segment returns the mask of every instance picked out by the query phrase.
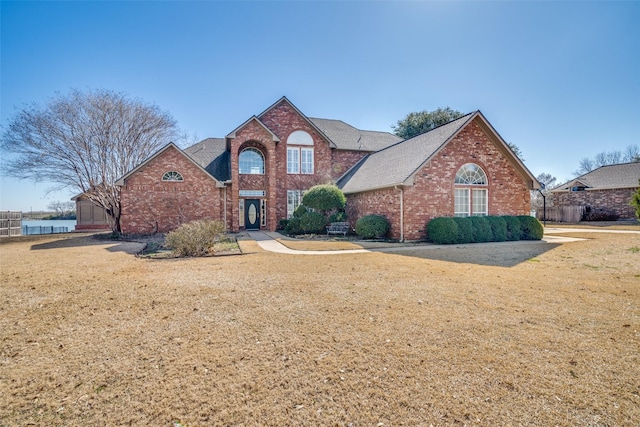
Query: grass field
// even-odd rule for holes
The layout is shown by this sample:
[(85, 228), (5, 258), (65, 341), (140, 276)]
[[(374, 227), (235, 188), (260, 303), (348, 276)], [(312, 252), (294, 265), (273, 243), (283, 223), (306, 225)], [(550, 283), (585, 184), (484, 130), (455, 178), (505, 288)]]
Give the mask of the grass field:
[(33, 237), (0, 241), (0, 426), (55, 425), (252, 426), (256, 425), (415, 426), (445, 425), (636, 426), (640, 417), (640, 234), (572, 233), (587, 240), (561, 244), (538, 242), (500, 243), (397, 252), (308, 256), (265, 253), (254, 241), (242, 241), (243, 256), (156, 260), (133, 257), (140, 244), (104, 241), (81, 235)]

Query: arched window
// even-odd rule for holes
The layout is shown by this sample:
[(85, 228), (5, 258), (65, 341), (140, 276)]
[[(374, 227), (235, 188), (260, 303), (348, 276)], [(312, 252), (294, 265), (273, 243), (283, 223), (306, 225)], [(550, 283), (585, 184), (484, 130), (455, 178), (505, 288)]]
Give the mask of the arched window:
[(264, 158), (261, 152), (254, 148), (247, 148), (240, 153), (239, 158), (239, 174), (264, 174)]
[(487, 179), (486, 175), (482, 169), (478, 165), (471, 163), (467, 163), (460, 168), (456, 174), (455, 181), (456, 184), (481, 185), (487, 185)]
[(179, 182), (183, 181), (183, 177), (179, 172), (175, 171), (166, 171), (162, 177), (162, 181), (166, 181)]
[(302, 130), (298, 130), (291, 133), (287, 139), (287, 174), (314, 174), (314, 141), (310, 134)]
[(488, 182), (487, 177), (485, 173), (480, 166), (472, 163), (466, 163), (457, 172), (455, 177), (454, 202), (454, 216), (484, 216), (488, 215), (488, 188), (478, 188), (479, 187), (487, 186)]

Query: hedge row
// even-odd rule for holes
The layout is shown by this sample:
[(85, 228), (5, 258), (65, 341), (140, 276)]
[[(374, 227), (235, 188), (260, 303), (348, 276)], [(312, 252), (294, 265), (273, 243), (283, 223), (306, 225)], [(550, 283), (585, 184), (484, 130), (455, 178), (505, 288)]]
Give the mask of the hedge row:
[(427, 225), (427, 237), (429, 241), (439, 244), (450, 244), (528, 240), (541, 240), (543, 235), (543, 228), (541, 223), (534, 217), (522, 215), (523, 216), (483, 216), (461, 217), (441, 217), (432, 219)]

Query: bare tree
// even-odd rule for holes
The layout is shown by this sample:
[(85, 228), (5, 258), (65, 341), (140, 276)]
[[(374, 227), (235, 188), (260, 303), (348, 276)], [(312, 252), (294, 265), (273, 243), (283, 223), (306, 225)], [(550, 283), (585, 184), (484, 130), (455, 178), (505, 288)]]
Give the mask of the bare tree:
[[(542, 210), (544, 203), (544, 199), (551, 194), (550, 192), (554, 187), (555, 189), (557, 178), (548, 173), (541, 173), (535, 178), (541, 183), (543, 188), (539, 190), (533, 190), (530, 192), (531, 200), (531, 205), (532, 209), (537, 210)], [(550, 200), (547, 200), (547, 207), (549, 204)]]
[(47, 208), (55, 212), (56, 216), (60, 219), (63, 219), (70, 216), (74, 214), (75, 208), (75, 204), (70, 201), (53, 201), (48, 204)]
[(15, 154), (3, 164), (3, 173), (18, 178), (55, 183), (59, 189), (68, 188), (84, 195), (94, 203), (106, 210), (113, 231), (119, 233), (121, 209), (119, 188), (114, 185), (115, 181), (147, 158), (163, 146), (179, 137), (177, 125), (172, 116), (155, 105), (128, 98), (124, 94), (105, 90), (96, 90), (84, 92), (73, 90), (67, 95), (56, 94), (43, 108), (35, 103), (26, 106), (13, 117), (3, 134), (0, 146), (4, 152)]
[(624, 151), (615, 150), (596, 154), (593, 159), (589, 158), (583, 158), (580, 160), (579, 167), (574, 173), (575, 176), (580, 176), (598, 168), (604, 166), (630, 162), (640, 162), (640, 148), (636, 145), (628, 145)]

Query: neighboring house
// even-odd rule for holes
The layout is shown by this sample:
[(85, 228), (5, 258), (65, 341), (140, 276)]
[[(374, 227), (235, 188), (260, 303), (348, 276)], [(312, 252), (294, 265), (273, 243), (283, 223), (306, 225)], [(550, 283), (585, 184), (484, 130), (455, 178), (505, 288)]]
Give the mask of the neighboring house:
[(75, 229), (76, 231), (89, 230), (106, 230), (110, 228), (104, 208), (97, 206), (82, 194), (80, 194), (70, 199), (76, 202), (76, 224)]
[(635, 210), (630, 204), (633, 194), (639, 189), (640, 169), (640, 162), (634, 162), (600, 167), (574, 179), (552, 190), (553, 201), (554, 207), (578, 207), (606, 211), (614, 213), (621, 219), (635, 219)]
[(170, 143), (116, 182), (121, 187), (122, 205), (121, 225), (123, 233), (147, 233), (174, 229), (181, 223), (199, 219), (219, 219), (232, 231), (256, 229), (275, 230), (280, 219), (291, 217), (306, 190), (317, 184), (335, 182), (346, 193), (349, 219), (353, 227), (359, 217), (369, 214), (384, 214), (391, 222), (390, 237), (402, 240), (418, 240), (424, 237), (425, 224), (434, 217), (460, 215), (528, 214), (530, 209), (529, 190), (539, 188), (538, 182), (479, 111), (472, 113), (426, 133), (404, 141), (391, 133), (359, 130), (341, 121), (307, 117), (284, 96), (259, 115), (250, 118), (223, 138), (209, 138), (183, 150)]

